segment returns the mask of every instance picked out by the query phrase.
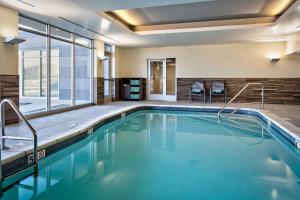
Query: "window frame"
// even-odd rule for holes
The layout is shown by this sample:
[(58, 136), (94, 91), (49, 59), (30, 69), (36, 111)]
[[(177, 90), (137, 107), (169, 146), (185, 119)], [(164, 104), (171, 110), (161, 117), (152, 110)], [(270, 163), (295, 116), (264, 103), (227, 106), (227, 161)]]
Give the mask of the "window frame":
[[(79, 107), (85, 107), (94, 104), (93, 94), (94, 90), (93, 80), (94, 64), (94, 40), (90, 38), (81, 35), (64, 29), (51, 24), (46, 23), (21, 14), (18, 16), (24, 18), (34, 21), (33, 22), (44, 24), (46, 27), (46, 33), (34, 30), (29, 27), (28, 29), (20, 24), (19, 26), (19, 30), (38, 35), (46, 37), (47, 42), (46, 47), (43, 51), (46, 51), (46, 56), (47, 60), (46, 65), (46, 93), (44, 97), (46, 96), (46, 111), (24, 113), (27, 117), (31, 117), (42, 116), (53, 113), (62, 112), (69, 110), (76, 109)], [(53, 39), (68, 43), (72, 45), (71, 58), (71, 105), (67, 107), (59, 108), (51, 108), (51, 95), (50, 90), (51, 90), (50, 86), (51, 76), (50, 77), (51, 69), (51, 39)], [(75, 73), (76, 69), (75, 46), (79, 46), (90, 49), (90, 63), (89, 65), (90, 81), (89, 88), (90, 86), (89, 101), (90, 102), (77, 105), (75, 103), (75, 84), (76, 78)], [(71, 34), (71, 40), (65, 39), (61, 37), (55, 36), (50, 33), (52, 28), (58, 29), (66, 32)], [(82, 44), (75, 41), (75, 36), (84, 38), (90, 40), (89, 45)], [(24, 54), (22, 49), (22, 59), (20, 60), (23, 62), (18, 64), (22, 64), (22, 70), (20, 76), (24, 77)], [(21, 85), (23, 94), (24, 83), (23, 77)], [(38, 50), (41, 52), (43, 50)]]
[[(22, 63), (21, 65), (22, 75), (21, 77), (22, 81), (21, 90), (23, 98), (24, 97), (26, 97), (25, 92), (24, 85), (24, 81), (25, 61), (24, 61), (26, 57), (24, 54), (26, 53), (24, 52), (30, 52), (35, 51), (39, 52), (39, 85), (39, 93), (37, 97), (46, 97), (46, 95), (43, 95), (42, 86), (43, 85), (42, 82), (43, 76), (42, 78), (43, 68), (43, 54), (42, 56), (43, 51), (47, 51), (47, 49), (43, 49), (33, 50), (27, 49), (29, 50), (24, 50), (20, 51), (22, 55), (21, 59)], [(46, 69), (47, 71), (47, 66)]]

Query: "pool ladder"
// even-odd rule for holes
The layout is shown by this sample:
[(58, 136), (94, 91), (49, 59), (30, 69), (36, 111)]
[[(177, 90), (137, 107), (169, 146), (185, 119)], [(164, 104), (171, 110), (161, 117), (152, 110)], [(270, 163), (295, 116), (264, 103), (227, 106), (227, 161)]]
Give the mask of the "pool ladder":
[[(37, 149), (38, 151), (37, 138), (37, 134), (35, 130), (30, 124), (20, 111), (18, 107), (16, 105), (11, 99), (5, 99), (0, 102), (1, 115), (1, 137), (2, 135), (1, 140), (0, 161), (0, 198), (3, 194), (3, 183), (4, 179), (2, 171), (2, 165), (1, 150), (7, 148), (4, 141), (8, 139), (13, 140), (34, 141), (33, 156), (33, 164), (30, 165), (20, 171), (13, 174), (12, 175), (16, 174), (20, 172), (33, 166), (34, 166), (34, 175), (37, 176), (38, 174), (38, 156)], [(15, 112), (19, 117), (21, 119), (22, 119), (31, 132), (33, 136), (33, 138), (23, 137), (9, 136), (5, 135), (5, 104), (8, 104)]]
[(254, 82), (250, 82), (252, 83), (247, 83), (231, 100), (227, 103), (225, 103), (225, 104), (218, 113), (218, 119), (223, 118), (228, 118), (233, 114), (237, 112), (243, 106), (247, 104), (253, 104), (257, 102), (255, 102), (243, 103), (232, 111), (232, 112), (228, 114), (224, 117), (221, 116), (221, 114), (229, 104), (230, 104), (241, 94), (250, 86), (256, 85), (260, 85), (261, 87), (261, 109), (265, 108), (264, 107), (264, 85), (262, 83)]

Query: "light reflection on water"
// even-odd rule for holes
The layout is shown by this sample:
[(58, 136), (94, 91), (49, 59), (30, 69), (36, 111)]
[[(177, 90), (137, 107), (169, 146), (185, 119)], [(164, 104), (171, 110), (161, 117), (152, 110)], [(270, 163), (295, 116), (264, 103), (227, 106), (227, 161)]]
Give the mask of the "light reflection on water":
[(40, 162), (40, 175), (36, 178), (30, 176), (7, 190), (2, 199), (16, 200), (39, 199), (43, 200), (58, 199), (194, 199), (298, 199), (300, 190), (300, 159), (288, 150), (293, 150), (292, 146), (284, 147), (276, 141), (272, 135), (277, 134), (265, 126), (263, 136), (261, 131), (262, 127), (254, 123), (242, 124), (242, 126), (251, 126), (254, 132), (248, 132), (225, 125), (214, 123), (212, 119), (206, 117), (200, 119), (196, 117), (212, 114), (148, 111), (142, 111), (114, 122), (99, 129), (86, 139), (48, 157)]

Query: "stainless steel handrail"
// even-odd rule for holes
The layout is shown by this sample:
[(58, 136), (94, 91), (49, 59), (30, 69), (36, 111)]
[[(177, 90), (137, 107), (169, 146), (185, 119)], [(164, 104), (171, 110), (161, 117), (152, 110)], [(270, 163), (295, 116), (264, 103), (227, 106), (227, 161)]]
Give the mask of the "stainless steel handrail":
[[(38, 154), (37, 135), (36, 131), (30, 124), (27, 120), (19, 110), (19, 109), (14, 102), (10, 99), (5, 99), (1, 101), (0, 105), (1, 113), (0, 117), (1, 123), (1, 141), (0, 160), (0, 197), (2, 196), (3, 190), (3, 177), (2, 170), (1, 151), (4, 147), (5, 149), (5, 139), (20, 140), (29, 140), (34, 141), (33, 155), (34, 163), (33, 161), (34, 171), (34, 176), (38, 175)], [(10, 105), (11, 107), (19, 117), (21, 119), (22, 119), (31, 132), (33, 136), (33, 140), (32, 138), (23, 137), (7, 136), (5, 134), (5, 105), (6, 103)]]
[[(229, 125), (225, 123), (221, 123), (218, 119), (217, 121), (205, 119), (208, 117), (203, 117), (197, 116), (193, 117), (204, 121), (205, 121), (218, 124), (219, 125), (223, 128), (228, 127), (245, 131), (247, 131), (253, 134), (257, 133), (253, 130), (253, 126), (250, 127), (249, 125), (240, 124), (240, 123), (234, 120), (235, 118), (231, 119), (232, 118), (227, 118), (225, 119), (229, 121), (227, 122), (231, 122), (236, 125), (232, 125), (228, 126)], [(257, 142), (253, 144), (250, 145), (252, 145), (260, 143), (262, 143), (265, 137), (264, 138), (265, 133), (264, 132), (265, 128), (262, 123), (256, 120), (251, 120), (249, 121), (254, 122), (261, 127), (261, 138), (260, 142)], [(233, 133), (232, 134), (230, 130), (230, 134), (235, 135), (233, 136), (239, 137)], [(236, 119), (241, 120), (241, 119), (244, 120), (243, 118), (236, 118)], [(213, 118), (211, 119), (217, 119), (215, 118), (217, 117)], [(247, 119), (246, 121), (248, 121)]]
[(243, 103), (234, 109), (231, 113), (227, 114), (224, 118), (228, 118), (235, 113), (241, 108), (245, 105), (250, 104), (255, 104), (258, 102), (245, 102), (247, 103)]
[[(262, 110), (264, 107), (264, 87), (262, 83), (259, 83), (256, 82), (252, 83), (247, 83), (233, 98), (227, 103), (225, 103), (225, 104), (218, 113), (218, 118), (222, 117), (220, 115), (225, 108), (230, 104), (243, 92), (251, 85), (261, 85), (261, 106)], [(233, 113), (238, 112), (236, 111), (241, 108), (240, 106), (239, 108), (234, 110)], [(227, 117), (229, 117), (232, 113), (231, 113), (226, 116)]]

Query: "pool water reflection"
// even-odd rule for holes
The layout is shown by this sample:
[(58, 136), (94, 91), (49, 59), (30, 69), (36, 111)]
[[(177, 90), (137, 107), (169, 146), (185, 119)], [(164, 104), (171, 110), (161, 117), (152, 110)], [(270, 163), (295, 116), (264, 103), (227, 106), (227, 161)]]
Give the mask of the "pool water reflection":
[(58, 199), (85, 199), (89, 200), (96, 199), (265, 199), (298, 199), (300, 190), (300, 160), (298, 155), (290, 152), (295, 151), (294, 147), (286, 142), (285, 147), (276, 140), (282, 140), (279, 135), (264, 124), (259, 127), (257, 123), (243, 122), (243, 126), (251, 127), (253, 131), (251, 132), (225, 125), (221, 125), (214, 122), (213, 113), (204, 113), (161, 111), (140, 111), (106, 125), (96, 131), (86, 139), (52, 155), (40, 161), (40, 175), (35, 179), (32, 175), (6, 190), (2, 199), (17, 200), (38, 199), (43, 200)]

